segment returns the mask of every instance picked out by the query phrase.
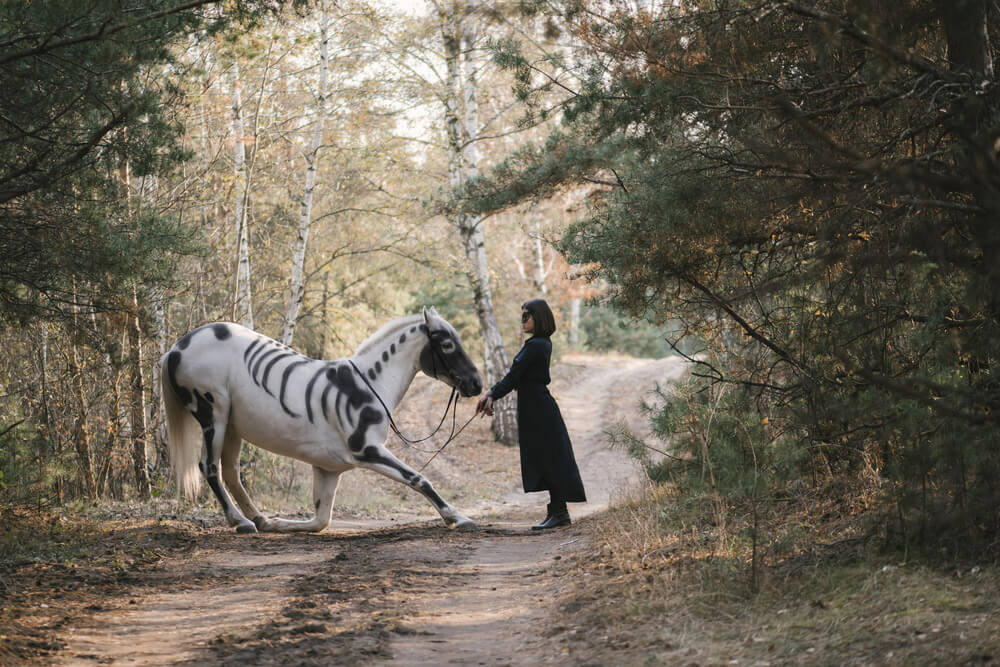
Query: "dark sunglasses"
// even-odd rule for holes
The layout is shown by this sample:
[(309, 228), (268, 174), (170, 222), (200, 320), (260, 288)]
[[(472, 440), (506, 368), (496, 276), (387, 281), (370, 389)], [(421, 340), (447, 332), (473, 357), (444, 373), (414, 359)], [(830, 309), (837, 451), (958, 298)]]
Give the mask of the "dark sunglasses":
[(521, 321), (522, 323), (526, 322), (532, 317), (532, 313), (528, 311), (523, 311), (521, 314)]

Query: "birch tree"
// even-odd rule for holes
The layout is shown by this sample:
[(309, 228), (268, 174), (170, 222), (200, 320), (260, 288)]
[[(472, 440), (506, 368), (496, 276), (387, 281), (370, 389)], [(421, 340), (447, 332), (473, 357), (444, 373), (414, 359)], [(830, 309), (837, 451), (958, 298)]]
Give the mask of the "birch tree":
[(304, 267), (311, 220), (313, 198), (316, 185), (317, 165), (326, 121), (329, 72), (329, 54), (328, 41), (329, 17), (325, 3), (319, 2), (320, 20), (319, 63), (320, 67), (315, 115), (310, 142), (305, 155), (306, 165), (305, 177), (300, 206), (298, 230), (293, 254), (288, 304), (280, 336), (281, 342), (291, 346), (300, 307), (305, 293), (305, 274)]
[[(451, 187), (456, 190), (479, 175), (479, 155), (477, 143), (480, 132), (476, 64), (472, 56), (477, 36), (475, 18), (470, 6), (460, 3), (438, 7), (446, 66), (445, 117), (449, 155), (449, 178)], [(453, 214), (452, 221), (459, 232), (467, 262), (466, 272), (470, 285), (484, 345), (484, 359), (487, 383), (492, 385), (502, 377), (509, 362), (495, 314), (490, 285), (490, 272), (483, 231), (484, 217), (459, 211)], [(515, 444), (517, 440), (515, 407), (509, 400), (497, 403), (492, 425), (496, 439), (506, 444)]]
[(250, 279), (250, 257), (247, 206), (249, 198), (249, 182), (247, 172), (246, 145), (246, 135), (243, 116), (242, 87), (238, 62), (234, 61), (230, 71), (232, 104), (232, 128), (234, 137), (235, 213), (237, 248), (237, 265), (235, 295), (235, 319), (244, 326), (253, 329), (253, 319), (252, 300)]

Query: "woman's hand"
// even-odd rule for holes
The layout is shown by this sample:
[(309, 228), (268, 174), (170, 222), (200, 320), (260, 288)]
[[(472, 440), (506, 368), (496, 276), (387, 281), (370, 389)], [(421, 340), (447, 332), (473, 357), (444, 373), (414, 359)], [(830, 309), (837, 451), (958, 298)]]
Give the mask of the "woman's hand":
[(493, 397), (488, 393), (479, 399), (476, 408), (476, 414), (482, 414), (488, 416), (493, 416), (494, 412), (493, 405)]

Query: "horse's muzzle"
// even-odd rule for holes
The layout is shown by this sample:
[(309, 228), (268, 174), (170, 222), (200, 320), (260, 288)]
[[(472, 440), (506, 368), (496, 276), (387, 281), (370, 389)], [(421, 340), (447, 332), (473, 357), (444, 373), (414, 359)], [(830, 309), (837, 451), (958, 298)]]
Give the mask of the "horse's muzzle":
[(475, 378), (464, 380), (459, 385), (459, 390), (463, 397), (471, 397), (479, 395), (482, 391), (483, 386), (481, 378), (477, 375)]

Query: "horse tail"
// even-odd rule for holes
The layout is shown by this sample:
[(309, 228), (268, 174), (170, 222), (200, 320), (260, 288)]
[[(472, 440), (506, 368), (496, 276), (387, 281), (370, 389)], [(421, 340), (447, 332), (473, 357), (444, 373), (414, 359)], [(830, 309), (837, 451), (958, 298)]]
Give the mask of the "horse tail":
[(178, 494), (190, 498), (196, 495), (200, 487), (200, 477), (198, 467), (201, 452), (200, 427), (179, 400), (170, 380), (167, 365), (167, 354), (161, 360), (161, 392), (165, 407), (168, 442), (168, 454), (176, 475)]

